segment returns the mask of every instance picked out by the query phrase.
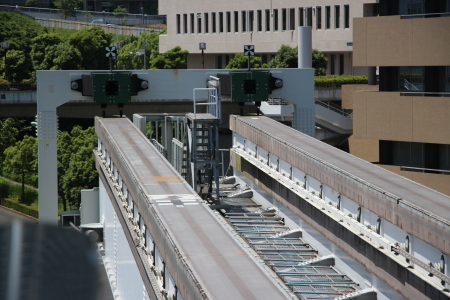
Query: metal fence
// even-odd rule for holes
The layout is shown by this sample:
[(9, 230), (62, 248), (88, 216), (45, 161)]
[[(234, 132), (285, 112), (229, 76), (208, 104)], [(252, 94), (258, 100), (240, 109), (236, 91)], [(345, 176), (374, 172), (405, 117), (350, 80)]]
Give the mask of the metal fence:
[[(166, 16), (139, 14), (129, 14), (121, 18), (115, 14), (110, 12), (102, 12), (90, 11), (76, 10), (75, 17), (69, 16), (65, 18), (60, 9), (39, 8), (33, 7), (0, 5), (0, 11), (14, 11), (33, 18), (54, 19), (69, 20), (73, 21), (86, 22), (96, 24), (110, 24), (131, 26), (153, 24), (166, 24)], [(124, 23), (124, 18), (127, 21)]]
[(36, 89), (36, 83), (34, 82), (12, 82), (9, 84), (0, 84), (0, 91), (35, 91)]

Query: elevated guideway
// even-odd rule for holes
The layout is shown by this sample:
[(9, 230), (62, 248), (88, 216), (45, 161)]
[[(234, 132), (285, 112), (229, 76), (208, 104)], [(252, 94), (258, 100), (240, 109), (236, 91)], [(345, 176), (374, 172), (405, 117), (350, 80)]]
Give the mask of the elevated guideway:
[(407, 298), (412, 299), (449, 299), (448, 287), (450, 283), (448, 267), (450, 232), (450, 198), (435, 191), (364, 161), (265, 117), (243, 117), (231, 116), (230, 125), (233, 132), (233, 147), (231, 153), (231, 161), (234, 168), (243, 176), (249, 179), (299, 216), (362, 264), (370, 271), (385, 281)]
[[(106, 259), (111, 262), (111, 278), (117, 288), (116, 295), (133, 300), (132, 290), (140, 290), (145, 299), (292, 299), (289, 293), (255, 261), (236, 239), (228, 232), (198, 195), (181, 177), (142, 133), (127, 118), (107, 119), (96, 118), (96, 132), (99, 138), (99, 146), (96, 152), (97, 167), (101, 180), (101, 188), (110, 200), (105, 202), (105, 239)], [(117, 251), (131, 254), (140, 273), (134, 282), (124, 279), (124, 275), (136, 268), (132, 264), (125, 268), (118, 263)], [(126, 243), (117, 244), (118, 239)], [(128, 246), (127, 250), (119, 249)]]

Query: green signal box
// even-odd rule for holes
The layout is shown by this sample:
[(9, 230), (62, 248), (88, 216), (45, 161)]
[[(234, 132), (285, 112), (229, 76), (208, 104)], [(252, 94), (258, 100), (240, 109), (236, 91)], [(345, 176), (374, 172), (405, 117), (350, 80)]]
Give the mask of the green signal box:
[(120, 73), (92, 73), (93, 93), (93, 97), (94, 103), (102, 104), (117, 103), (127, 103), (131, 101), (131, 72), (124, 72)]
[(253, 71), (239, 71), (231, 72), (231, 97), (233, 102), (255, 102), (268, 101), (269, 91), (270, 75), (269, 71)]

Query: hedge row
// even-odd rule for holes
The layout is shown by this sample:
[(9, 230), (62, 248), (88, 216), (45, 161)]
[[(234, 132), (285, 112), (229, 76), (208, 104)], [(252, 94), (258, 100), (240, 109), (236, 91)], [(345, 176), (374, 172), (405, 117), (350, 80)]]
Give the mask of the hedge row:
[[(14, 183), (5, 178), (1, 177), (0, 178), (0, 198), (13, 198), (20, 199), (22, 196), (22, 188), (21, 184), (17, 183)], [(38, 199), (38, 190), (27, 187), (25, 187), (25, 193), (26, 203), (30, 204), (33, 203), (37, 203)]]
[(0, 205), (10, 208), (11, 208), (16, 211), (20, 212), (38, 219), (39, 215), (38, 210), (34, 208), (28, 206), (24, 204), (18, 203), (15, 202), (7, 199), (0, 199)]
[(314, 79), (315, 83), (315, 87), (341, 87), (342, 85), (349, 84), (367, 84), (368, 82), (368, 76), (362, 76), (340, 75), (329, 75), (327, 76), (315, 76)]

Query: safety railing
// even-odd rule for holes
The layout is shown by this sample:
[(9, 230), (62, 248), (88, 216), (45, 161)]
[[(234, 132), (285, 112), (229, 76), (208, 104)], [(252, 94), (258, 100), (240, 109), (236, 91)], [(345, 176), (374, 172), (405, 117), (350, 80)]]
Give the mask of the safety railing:
[[(215, 117), (219, 118), (220, 117), (219, 112), (218, 97), (216, 88), (194, 88), (193, 91), (194, 113), (194, 118), (196, 118), (197, 105), (198, 106), (202, 105), (205, 106), (210, 106), (214, 108), (211, 111)], [(198, 92), (202, 92), (200, 91), (207, 91), (208, 93), (207, 102), (199, 102), (200, 99), (205, 99), (198, 96)]]
[(322, 101), (316, 101), (315, 103), (326, 108), (344, 116), (348, 118), (352, 118), (352, 114), (353, 115), (351, 110), (347, 110), (329, 101), (326, 102)]
[(400, 169), (402, 171), (418, 172), (422, 173), (441, 174), (446, 175), (450, 175), (450, 170), (436, 169), (423, 168), (415, 167), (401, 166)]

